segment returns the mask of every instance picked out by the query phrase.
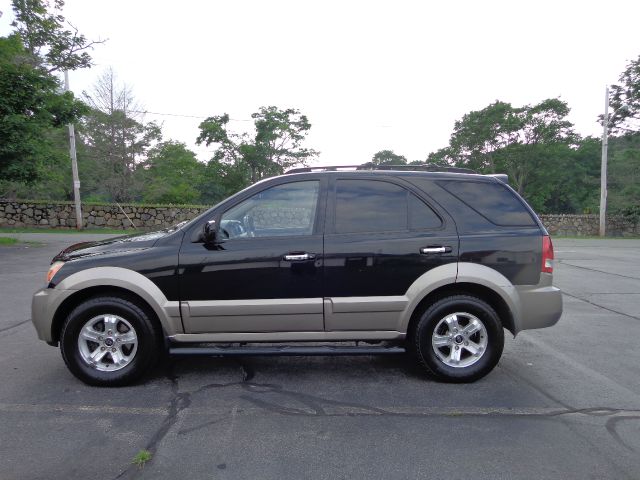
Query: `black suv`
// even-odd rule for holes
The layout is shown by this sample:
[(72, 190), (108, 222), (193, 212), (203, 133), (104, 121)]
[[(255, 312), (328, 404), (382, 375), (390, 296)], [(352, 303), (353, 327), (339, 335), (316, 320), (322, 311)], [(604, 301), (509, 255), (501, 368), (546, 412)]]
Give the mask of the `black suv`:
[(497, 364), (503, 349), (503, 328), (515, 335), (522, 330), (555, 325), (562, 312), (561, 292), (552, 285), (553, 247), (544, 226), (523, 199), (506, 184), (504, 176), (394, 169), (352, 170), (336, 167), (303, 169), (254, 184), (192, 220), (163, 231), (74, 245), (55, 256), (47, 277), (48, 285), (33, 295), (32, 318), (40, 339), (52, 345), (60, 344), (63, 358), (73, 375), (93, 385), (126, 385), (146, 372), (163, 352), (174, 354), (233, 355), (344, 355), (410, 352), (436, 379), (464, 383), (483, 377)]

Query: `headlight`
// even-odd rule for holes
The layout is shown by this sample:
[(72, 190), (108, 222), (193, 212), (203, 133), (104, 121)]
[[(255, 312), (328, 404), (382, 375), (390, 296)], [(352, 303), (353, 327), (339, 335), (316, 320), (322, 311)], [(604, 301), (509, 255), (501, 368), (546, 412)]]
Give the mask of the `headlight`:
[(64, 264), (64, 262), (62, 261), (57, 261), (52, 264), (51, 265), (48, 271), (46, 279), (47, 279), (47, 284), (50, 283), (53, 278), (59, 270)]

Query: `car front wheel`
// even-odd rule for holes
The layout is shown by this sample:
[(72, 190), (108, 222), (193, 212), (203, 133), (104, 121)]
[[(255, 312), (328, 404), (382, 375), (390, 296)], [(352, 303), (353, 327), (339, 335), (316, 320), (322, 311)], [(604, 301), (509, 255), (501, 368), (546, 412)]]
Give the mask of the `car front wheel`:
[(75, 376), (87, 384), (99, 386), (116, 386), (128, 384), (136, 380), (148, 370), (157, 360), (159, 351), (158, 336), (150, 319), (143, 308), (128, 299), (115, 296), (102, 296), (89, 299), (77, 306), (68, 316), (61, 331), (61, 353), (68, 368)]

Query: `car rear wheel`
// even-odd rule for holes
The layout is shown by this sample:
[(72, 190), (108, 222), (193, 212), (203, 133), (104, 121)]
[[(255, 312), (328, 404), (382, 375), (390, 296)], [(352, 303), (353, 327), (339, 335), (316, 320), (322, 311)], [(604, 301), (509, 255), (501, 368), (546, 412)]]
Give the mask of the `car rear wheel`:
[(116, 386), (128, 384), (136, 380), (148, 370), (157, 360), (160, 348), (159, 337), (151, 320), (143, 308), (128, 299), (115, 296), (102, 296), (89, 299), (77, 306), (68, 316), (61, 331), (61, 353), (68, 368), (75, 376), (87, 384), (99, 386)]
[(422, 314), (415, 327), (413, 338), (414, 343), (413, 348), (420, 362), (427, 371), (441, 381), (461, 383), (474, 381), (487, 375), (498, 362), (503, 351), (504, 341), (503, 327), (494, 309), (482, 299), (467, 295), (451, 295), (435, 302)]

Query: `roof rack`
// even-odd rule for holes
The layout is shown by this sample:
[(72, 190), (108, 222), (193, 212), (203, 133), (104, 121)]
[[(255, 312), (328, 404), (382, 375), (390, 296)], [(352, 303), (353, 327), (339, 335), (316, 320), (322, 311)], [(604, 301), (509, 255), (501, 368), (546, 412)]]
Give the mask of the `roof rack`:
[(304, 173), (309, 172), (338, 171), (349, 170), (390, 170), (413, 171), (442, 172), (476, 174), (477, 172), (471, 169), (454, 167), (445, 167), (425, 165), (376, 165), (369, 163), (357, 165), (322, 166), (302, 167), (289, 170), (284, 174)]

